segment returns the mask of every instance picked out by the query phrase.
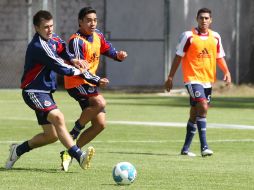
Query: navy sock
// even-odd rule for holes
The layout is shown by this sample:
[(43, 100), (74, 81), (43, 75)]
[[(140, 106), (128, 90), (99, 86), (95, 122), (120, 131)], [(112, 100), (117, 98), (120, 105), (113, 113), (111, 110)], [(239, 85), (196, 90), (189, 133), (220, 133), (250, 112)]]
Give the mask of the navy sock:
[(78, 162), (79, 164), (80, 162), (80, 158), (83, 153), (80, 148), (77, 147), (77, 145), (75, 145), (71, 147), (68, 151), (68, 152), (70, 156), (75, 158)]
[(75, 122), (75, 124), (73, 128), (70, 132), (70, 134), (73, 138), (74, 140), (77, 139), (78, 135), (79, 137), (80, 131), (85, 127), (81, 125), (78, 120)]
[(186, 129), (186, 135), (184, 144), (182, 150), (182, 152), (187, 151), (188, 151), (191, 144), (193, 138), (196, 132), (196, 128), (195, 123), (193, 123), (190, 121), (188, 121)]
[(206, 139), (206, 126), (207, 120), (206, 122), (206, 117), (199, 117), (199, 115), (196, 119), (198, 131), (199, 133), (199, 137), (201, 145), (201, 151), (207, 149), (208, 147), (208, 145)]
[(18, 146), (16, 149), (17, 156), (20, 156), (25, 153), (30, 151), (31, 150), (33, 149), (29, 147), (28, 142), (29, 141), (26, 141), (21, 144), (19, 145)]

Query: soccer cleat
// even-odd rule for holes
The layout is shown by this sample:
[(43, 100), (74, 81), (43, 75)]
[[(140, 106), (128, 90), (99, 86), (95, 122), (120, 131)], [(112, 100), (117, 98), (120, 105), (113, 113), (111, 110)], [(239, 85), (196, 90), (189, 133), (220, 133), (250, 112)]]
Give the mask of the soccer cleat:
[(213, 151), (209, 149), (206, 149), (202, 151), (201, 152), (202, 157), (209, 156), (213, 155)]
[(89, 147), (88, 147), (87, 151), (81, 155), (80, 160), (80, 166), (82, 169), (86, 169), (90, 168), (90, 164), (91, 160), (95, 153), (95, 149), (91, 146)]
[(7, 169), (11, 169), (16, 161), (19, 159), (19, 156), (17, 156), (16, 149), (18, 146), (18, 144), (11, 144), (10, 147), (9, 151), (10, 151), (9, 157), (8, 158), (6, 162), (5, 168)]
[(191, 157), (195, 157), (196, 155), (197, 154), (187, 151), (183, 151), (182, 150), (181, 155), (185, 155)]
[(69, 167), (70, 166), (72, 162), (72, 158), (69, 154), (67, 150), (60, 152), (61, 162), (62, 160), (61, 164), (62, 170), (66, 172), (68, 171)]

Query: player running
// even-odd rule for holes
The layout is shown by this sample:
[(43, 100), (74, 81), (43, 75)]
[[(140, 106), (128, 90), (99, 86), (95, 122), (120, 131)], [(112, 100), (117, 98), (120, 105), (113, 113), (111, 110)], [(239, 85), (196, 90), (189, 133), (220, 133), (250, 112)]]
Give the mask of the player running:
[[(103, 96), (98, 92), (98, 88), (94, 85), (87, 81), (78, 77), (72, 76), (65, 76), (64, 78), (65, 86), (70, 96), (74, 98), (79, 104), (82, 110), (81, 114), (70, 133), (73, 139), (77, 139), (77, 145), (80, 149), (87, 144), (99, 134), (105, 127), (105, 110), (106, 102)], [(70, 52), (74, 54), (77, 58), (82, 60), (86, 60), (87, 66), (89, 70), (92, 74), (96, 74), (97, 69), (99, 64), (100, 54), (104, 55), (118, 61), (123, 61), (127, 57), (127, 53), (124, 51), (116, 51), (108, 41), (106, 41), (102, 33), (97, 29), (97, 19), (96, 10), (91, 7), (86, 7), (81, 9), (78, 16), (79, 30), (71, 36), (69, 42), (69, 46)], [(62, 166), (64, 171), (68, 171), (71, 160), (71, 158), (66, 150), (61, 152)], [(89, 121), (91, 121), (91, 126), (82, 133), (78, 139), (77, 138), (82, 130)]]
[[(35, 111), (39, 125), (41, 125), (43, 132), (36, 135), (32, 138), (20, 144), (14, 144), (10, 145), (10, 154), (5, 166), (6, 169), (11, 169), (16, 161), (25, 153), (30, 151), (33, 149), (55, 142), (59, 139), (66, 148), (71, 156), (75, 158), (83, 169), (87, 168), (90, 162), (93, 151), (94, 151), (92, 147), (85, 152), (82, 152), (78, 146), (74, 142), (67, 130), (65, 123), (64, 116), (57, 106), (53, 98), (52, 94), (56, 89), (56, 73), (63, 75), (74, 76), (78, 78), (84, 78), (91, 83), (95, 85), (104, 85), (104, 80), (97, 76), (91, 74), (82, 68), (82, 61), (73, 58), (75, 57), (67, 51), (65, 42), (55, 34), (53, 32), (53, 18), (50, 12), (42, 10), (36, 13), (33, 18), (33, 22), (36, 33), (27, 48), (25, 60), (24, 71), (21, 81), (22, 96), (26, 104)], [(78, 69), (65, 63), (67, 62), (81, 68)]]
[(167, 81), (165, 83), (165, 87), (168, 92), (173, 88), (173, 79), (180, 62), (182, 62), (182, 68), (184, 84), (187, 89), (190, 96), (190, 106), (191, 104), (189, 120), (187, 124), (187, 130), (184, 144), (181, 153), (182, 155), (195, 156), (195, 154), (189, 151), (189, 149), (197, 127), (198, 129), (201, 146), (201, 156), (209, 156), (213, 154), (213, 150), (209, 149), (206, 137), (206, 126), (207, 124), (206, 117), (208, 109), (208, 105), (211, 100), (212, 84), (216, 79), (216, 62), (224, 74), (224, 80), (227, 84), (231, 83), (231, 76), (224, 58), (225, 54), (221, 42), (221, 38), (218, 33), (209, 29), (212, 22), (211, 9), (203, 8), (198, 11), (196, 20), (197, 18), (198, 27), (183, 33), (180, 37), (176, 52)]

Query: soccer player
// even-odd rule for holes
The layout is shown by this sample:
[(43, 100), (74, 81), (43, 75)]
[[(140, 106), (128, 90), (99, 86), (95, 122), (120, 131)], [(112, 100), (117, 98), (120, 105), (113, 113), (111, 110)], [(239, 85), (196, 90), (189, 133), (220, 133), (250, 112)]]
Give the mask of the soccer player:
[[(105, 109), (106, 102), (103, 96), (98, 92), (98, 88), (94, 85), (85, 80), (78, 77), (72, 76), (65, 76), (64, 78), (65, 86), (70, 96), (76, 100), (79, 104), (82, 110), (81, 115), (75, 123), (73, 128), (70, 133), (73, 139), (77, 139), (77, 146), (81, 148), (84, 146), (97, 136), (105, 127)], [(116, 49), (112, 47), (112, 44), (106, 41), (102, 33), (97, 29), (97, 19), (96, 10), (91, 7), (85, 7), (80, 10), (78, 17), (79, 30), (70, 37), (69, 42), (69, 49), (71, 53), (75, 54), (76, 58), (86, 61), (86, 65), (92, 74), (96, 74), (97, 69), (99, 64), (100, 54), (104, 55), (117, 61), (123, 61), (127, 57), (127, 53), (124, 51), (116, 51)], [(71, 157), (69, 156), (67, 151), (61, 151), (62, 166), (64, 171), (68, 171), (69, 165), (71, 161)], [(90, 120), (92, 125), (82, 133), (78, 139), (76, 138), (79, 136), (80, 132), (85, 126)]]
[(176, 71), (180, 63), (182, 62), (182, 70), (184, 83), (190, 96), (190, 112), (189, 119), (187, 123), (187, 127), (185, 141), (181, 153), (182, 155), (197, 156), (189, 150), (192, 140), (196, 131), (196, 126), (198, 129), (201, 148), (201, 156), (211, 156), (213, 152), (208, 146), (206, 138), (206, 127), (207, 123), (206, 118), (209, 105), (211, 100), (212, 84), (216, 79), (216, 62), (224, 74), (224, 80), (228, 86), (231, 81), (231, 76), (224, 58), (225, 54), (222, 45), (220, 35), (216, 32), (209, 29), (212, 22), (211, 10), (207, 8), (203, 8), (198, 10), (196, 19), (198, 24), (198, 26), (190, 31), (184, 32), (180, 37), (176, 50), (176, 54), (173, 60), (171, 69), (165, 84), (165, 90), (170, 91), (173, 86), (173, 79)]
[[(24, 70), (21, 82), (22, 95), (25, 102), (29, 107), (35, 111), (39, 125), (41, 125), (43, 132), (36, 135), (30, 139), (20, 144), (14, 144), (10, 145), (10, 153), (5, 166), (6, 169), (11, 169), (16, 161), (25, 153), (33, 149), (44, 146), (48, 144), (56, 142), (58, 138), (68, 151), (79, 163), (82, 169), (86, 169), (91, 159), (94, 150), (91, 146), (86, 152), (82, 152), (75, 144), (68, 131), (65, 125), (64, 116), (58, 108), (53, 98), (52, 94), (56, 89), (56, 73), (63, 75), (73, 76), (74, 75), (78, 78), (83, 78), (96, 85), (104, 85), (104, 80), (97, 76), (91, 74), (82, 68), (82, 61), (75, 59), (73, 55), (68, 52), (65, 42), (55, 34), (53, 32), (53, 18), (50, 12), (41, 10), (34, 15), (33, 20), (34, 27), (36, 32), (28, 46), (26, 52)], [(78, 69), (69, 65), (72, 64), (80, 68)]]

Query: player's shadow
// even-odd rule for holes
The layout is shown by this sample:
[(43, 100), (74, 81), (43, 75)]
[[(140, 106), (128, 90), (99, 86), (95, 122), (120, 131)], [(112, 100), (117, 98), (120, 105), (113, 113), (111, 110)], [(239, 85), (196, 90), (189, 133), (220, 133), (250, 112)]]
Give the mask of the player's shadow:
[[(20, 172), (18, 171), (22, 172), (25, 171), (34, 172), (49, 173), (67, 173), (65, 172), (64, 172), (59, 169), (48, 169), (32, 168), (13, 168), (9, 170), (4, 168), (5, 167), (0, 167), (0, 172)], [(75, 173), (73, 172), (66, 172), (69, 173)]]

